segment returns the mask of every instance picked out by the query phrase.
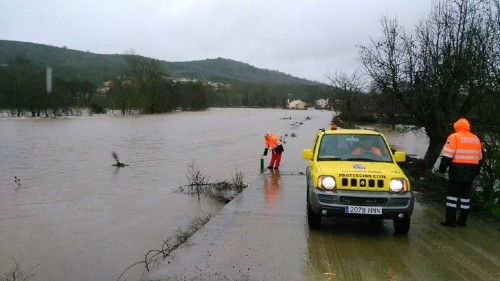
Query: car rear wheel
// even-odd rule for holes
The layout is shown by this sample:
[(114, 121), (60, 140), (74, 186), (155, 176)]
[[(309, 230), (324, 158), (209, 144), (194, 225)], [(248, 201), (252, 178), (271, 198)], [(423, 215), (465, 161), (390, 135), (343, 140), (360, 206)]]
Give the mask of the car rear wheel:
[(309, 196), (307, 196), (307, 215), (308, 225), (310, 229), (318, 229), (321, 225), (321, 216), (318, 214), (314, 214), (309, 201)]
[(395, 219), (393, 220), (394, 230), (396, 234), (406, 234), (409, 232), (410, 226), (410, 219)]

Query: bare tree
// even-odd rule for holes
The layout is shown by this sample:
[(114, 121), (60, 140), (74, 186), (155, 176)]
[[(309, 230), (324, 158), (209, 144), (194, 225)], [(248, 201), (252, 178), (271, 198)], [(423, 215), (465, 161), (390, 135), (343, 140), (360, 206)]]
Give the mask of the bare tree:
[(414, 102), (407, 100), (404, 94), (408, 91), (408, 87), (414, 80), (414, 75), (413, 40), (407, 36), (399, 25), (396, 19), (391, 19), (384, 17), (381, 20), (381, 26), (384, 37), (377, 41), (372, 39), (370, 47), (361, 46), (360, 57), (362, 63), (373, 81), (372, 86), (372, 91), (379, 92), (383, 101), (388, 105), (386, 112), (392, 124), (394, 121), (396, 112), (390, 109), (397, 108), (401, 103), (406, 109), (406, 111), (415, 116), (419, 116), (416, 113), (418, 106)]
[(409, 34), (394, 20), (382, 19), (383, 38), (377, 40), (373, 40), (369, 46), (361, 46), (360, 55), (362, 63), (379, 90), (403, 105), (409, 114), (413, 116), (414, 125), (424, 127), (430, 139), (430, 145), (425, 157), (428, 165), (435, 160), (446, 137), (450, 133), (452, 121), (462, 116), (472, 119), (478, 116), (473, 114), (485, 103), (498, 96), (498, 56), (499, 34), (498, 13), (499, 9), (498, 0), (446, 0), (437, 2), (429, 17), (419, 25), (413, 33)]
[(345, 110), (347, 114), (349, 123), (352, 123), (352, 107), (353, 103), (357, 100), (358, 96), (363, 91), (364, 83), (359, 72), (356, 71), (349, 75), (349, 74), (342, 72), (338, 71), (333, 74), (326, 77), (330, 80), (331, 86), (338, 89), (339, 94), (341, 99), (345, 102)]
[(202, 192), (202, 188), (204, 188), (208, 186), (210, 186), (209, 180), (209, 176), (205, 174), (199, 169), (194, 161), (193, 161), (187, 166), (187, 170), (186, 177), (188, 181), (188, 186), (190, 190), (195, 192), (197, 194), (198, 198), (199, 200), (200, 198), (200, 193)]

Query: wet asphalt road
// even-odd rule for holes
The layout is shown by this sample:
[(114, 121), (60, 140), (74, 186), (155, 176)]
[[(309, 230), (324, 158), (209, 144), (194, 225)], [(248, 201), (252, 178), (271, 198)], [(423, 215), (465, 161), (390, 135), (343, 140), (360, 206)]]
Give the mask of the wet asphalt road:
[(302, 186), (303, 178), (296, 176), (269, 176), (263, 176), (261, 186), (252, 186), (219, 213), (185, 245), (164, 262), (149, 278), (171, 280), (500, 280), (500, 253), (499, 232), (472, 217), (467, 228), (445, 228), (439, 225), (442, 214), (438, 208), (417, 203), (414, 213), (410, 233), (406, 236), (393, 236), (392, 222), (337, 219), (328, 219), (319, 231), (308, 231), (305, 213), (305, 193)]
[(323, 220), (323, 227), (315, 232), (307, 228), (306, 207), (305, 176), (296, 174), (306, 166), (300, 158), (300, 147), (308, 147), (313, 135), (299, 134), (299, 138), (291, 139), (285, 149), (283, 168), (290, 168), (279, 173), (249, 176), (249, 186), (242, 194), (227, 205), (186, 243), (158, 266), (146, 277), (153, 280), (500, 280), (500, 234), (497, 226), (492, 226), (472, 217), (467, 228), (447, 228), (440, 225), (444, 210), (438, 206), (416, 203), (409, 234), (405, 236), (394, 236), (391, 221), (332, 219)]

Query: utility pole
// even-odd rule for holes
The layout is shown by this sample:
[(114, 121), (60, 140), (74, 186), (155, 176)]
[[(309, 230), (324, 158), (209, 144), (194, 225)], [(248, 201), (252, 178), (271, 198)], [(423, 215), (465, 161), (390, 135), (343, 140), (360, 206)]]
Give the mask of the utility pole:
[(51, 66), (47, 66), (46, 71), (46, 91), (48, 95), (50, 95), (52, 91), (52, 68)]
[(50, 104), (50, 95), (52, 91), (52, 68), (51, 66), (47, 66), (46, 69), (46, 89), (47, 95), (45, 103), (45, 109), (44, 109), (46, 118), (48, 116), (47, 109)]

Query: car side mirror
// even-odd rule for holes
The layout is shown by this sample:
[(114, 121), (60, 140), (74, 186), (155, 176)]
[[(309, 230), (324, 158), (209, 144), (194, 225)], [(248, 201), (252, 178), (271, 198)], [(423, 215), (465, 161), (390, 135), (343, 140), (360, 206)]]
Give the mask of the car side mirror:
[(302, 158), (305, 160), (312, 160), (313, 158), (313, 153), (312, 149), (303, 149), (302, 152)]
[(405, 152), (401, 151), (395, 151), (394, 154), (394, 160), (399, 163), (401, 162), (405, 162), (406, 160), (406, 156)]

